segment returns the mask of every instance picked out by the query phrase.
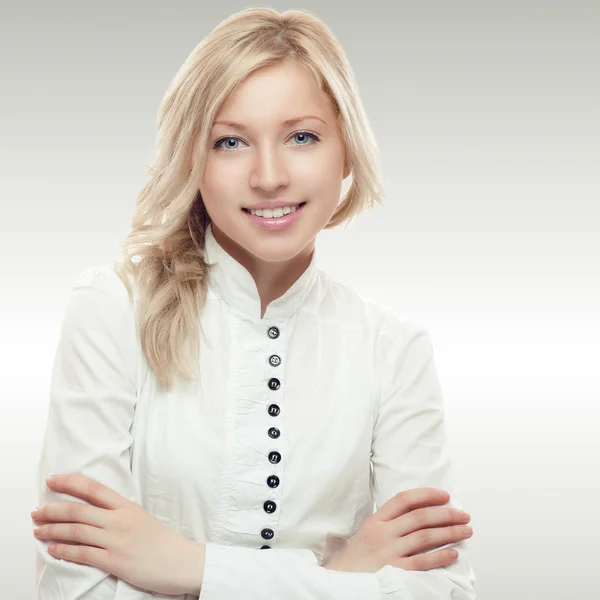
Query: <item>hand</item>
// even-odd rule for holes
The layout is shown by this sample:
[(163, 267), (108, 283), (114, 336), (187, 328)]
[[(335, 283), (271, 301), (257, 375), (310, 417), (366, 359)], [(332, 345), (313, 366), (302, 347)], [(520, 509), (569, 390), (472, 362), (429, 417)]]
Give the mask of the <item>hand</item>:
[(46, 523), (34, 531), (37, 539), (64, 542), (50, 545), (48, 552), (55, 558), (96, 567), (146, 591), (177, 595), (189, 593), (199, 595), (203, 573), (204, 555), (204, 546), (170, 531), (140, 506), (98, 482), (78, 474), (57, 475), (55, 480), (48, 481), (48, 487), (57, 492), (63, 492), (91, 502), (93, 505), (74, 501), (50, 503), (31, 513), (37, 523)]
[(339, 554), (322, 566), (332, 570), (375, 573), (386, 565), (390, 565), (408, 570), (417, 570), (422, 571), (445, 566), (455, 561), (458, 555), (452, 556), (453, 549), (444, 549), (436, 552), (419, 554), (421, 552), (470, 537), (473, 529), (463, 526), (470, 521), (470, 516), (456, 508), (435, 506), (444, 504), (450, 499), (447, 492), (433, 488), (416, 488), (399, 493), (386, 502), (379, 510), (365, 520), (355, 535), (350, 538), (348, 546)]

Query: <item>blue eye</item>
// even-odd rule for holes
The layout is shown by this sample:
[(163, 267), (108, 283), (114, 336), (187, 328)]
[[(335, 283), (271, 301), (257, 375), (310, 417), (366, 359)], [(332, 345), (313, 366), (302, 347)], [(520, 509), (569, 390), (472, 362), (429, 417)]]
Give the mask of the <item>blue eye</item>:
[[(226, 137), (222, 138), (216, 142), (213, 147), (215, 149), (219, 149), (227, 151), (234, 151), (238, 149), (238, 147), (234, 147), (232, 148), (229, 144), (226, 148), (222, 146), (223, 142), (229, 141), (240, 142), (240, 138), (235, 137), (231, 136)], [(315, 134), (305, 131), (296, 132), (292, 137), (302, 136), (306, 139), (306, 143), (295, 144), (301, 146), (305, 146), (310, 145), (309, 140), (311, 139), (315, 142), (319, 142), (320, 138)]]
[[(300, 135), (305, 136), (308, 142), (308, 139), (312, 139), (317, 142), (321, 140), (316, 135), (309, 132), (301, 131), (303, 132), (298, 132), (294, 134), (294, 137)], [(307, 143), (305, 144), (298, 144), (301, 145), (310, 145)], [(306, 137), (307, 135), (308, 137), (307, 139)]]
[(242, 141), (238, 139), (240, 138), (230, 137), (225, 137), (227, 138), (223, 138), (215, 143), (214, 148), (217, 149), (217, 148), (222, 149), (228, 151), (235, 150), (238, 148), (233, 148), (229, 147), (224, 149), (221, 145), (223, 142), (231, 140), (236, 141)]

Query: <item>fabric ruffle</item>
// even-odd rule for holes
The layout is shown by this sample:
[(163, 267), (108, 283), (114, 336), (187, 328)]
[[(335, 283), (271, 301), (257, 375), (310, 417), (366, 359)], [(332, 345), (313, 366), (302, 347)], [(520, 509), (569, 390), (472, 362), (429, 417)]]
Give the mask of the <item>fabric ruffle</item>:
[[(232, 319), (231, 338), (236, 341), (231, 350), (228, 379), (231, 383), (227, 393), (226, 442), (226, 458), (219, 507), (215, 516), (216, 522), (211, 541), (218, 544), (239, 545), (241, 540), (254, 547), (276, 541), (279, 526), (280, 510), (270, 514), (262, 510), (265, 500), (271, 500), (280, 506), (282, 494), (283, 472), (286, 453), (281, 448), (281, 439), (269, 437), (268, 430), (273, 427), (281, 428), (281, 419), (274, 419), (268, 413), (268, 408), (273, 402), (279, 405), (282, 414), (285, 409), (282, 402), (285, 383), (283, 366), (273, 367), (268, 363), (270, 355), (277, 354), (285, 364), (283, 324), (270, 321), (256, 322), (239, 315)], [(273, 449), (282, 453), (282, 460), (277, 464), (270, 463), (268, 456)], [(276, 339), (271, 339), (266, 332), (273, 325), (280, 327), (281, 335)], [(272, 488), (268, 486), (267, 481), (272, 474), (278, 476), (281, 482), (279, 486)], [(281, 382), (278, 391), (268, 388), (269, 379), (275, 377)], [(262, 539), (261, 532), (265, 528), (272, 529), (275, 535), (271, 540)]]

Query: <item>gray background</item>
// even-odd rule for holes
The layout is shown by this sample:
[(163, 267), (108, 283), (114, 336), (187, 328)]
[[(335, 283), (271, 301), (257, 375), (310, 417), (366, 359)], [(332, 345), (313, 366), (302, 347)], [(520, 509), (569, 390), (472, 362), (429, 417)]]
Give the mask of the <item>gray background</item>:
[[(350, 228), (324, 233), (319, 239), (321, 267), (362, 293), (424, 323), (431, 331), (447, 408), (447, 421), (458, 486), (474, 527), (471, 549), (479, 597), (491, 600), (592, 598), (599, 590), (597, 541), (599, 537), (600, 268), (600, 113), (600, 4), (596, 2), (332, 2), (269, 3), (275, 9), (304, 8), (326, 21), (342, 44), (354, 69), (369, 120), (381, 149), (386, 205), (360, 217)], [(85, 267), (110, 261), (128, 228), (135, 200), (154, 155), (156, 113), (168, 83), (190, 51), (221, 19), (251, 4), (236, 2), (95, 2), (3, 3), (0, 15), (0, 170), (1, 342), (0, 460), (3, 479), (0, 500), (0, 590), (10, 600), (34, 599), (34, 552), (29, 514), (37, 500), (35, 474), (46, 418), (50, 370), (70, 281)]]

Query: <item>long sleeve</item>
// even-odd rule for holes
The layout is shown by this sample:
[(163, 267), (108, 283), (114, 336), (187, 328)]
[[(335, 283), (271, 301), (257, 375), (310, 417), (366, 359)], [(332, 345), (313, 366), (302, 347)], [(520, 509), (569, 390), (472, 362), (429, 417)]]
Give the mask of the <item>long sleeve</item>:
[[(60, 501), (84, 501), (46, 488), (45, 480), (52, 473), (79, 473), (101, 482), (130, 500), (138, 501), (130, 464), (130, 452), (133, 441), (132, 427), (136, 403), (136, 344), (135, 327), (126, 291), (114, 277), (93, 267), (83, 273), (73, 284), (62, 324), (53, 366), (46, 432), (38, 467), (39, 505)], [(202, 600), (238, 597), (242, 589), (246, 600), (265, 600), (277, 597), (293, 600), (379, 600), (374, 574), (332, 572), (318, 566), (316, 556), (308, 549), (272, 549), (265, 551), (233, 546), (227, 547), (208, 543), (201, 595)], [(48, 541), (34, 540), (36, 551), (36, 576), (37, 600), (143, 600), (156, 597), (96, 568), (54, 558), (47, 551)]]
[(273, 548), (266, 550), (233, 546), (225, 546), (208, 543), (206, 549), (204, 576), (199, 600), (228, 600), (242, 596), (246, 600), (270, 600), (274, 598), (281, 598), (287, 600), (380, 600), (379, 588), (375, 574), (367, 573), (348, 573), (328, 570), (318, 565), (315, 555), (308, 549), (281, 549)]
[[(84, 501), (69, 495), (52, 491), (44, 483), (51, 473), (79, 473), (99, 481), (131, 500), (137, 501), (130, 466), (131, 429), (136, 401), (136, 353), (134, 324), (126, 290), (113, 275), (93, 267), (81, 274), (72, 285), (53, 363), (46, 431), (38, 467), (39, 505), (60, 501)], [(48, 542), (35, 539), (37, 600), (113, 600), (117, 598), (140, 599), (152, 596), (96, 568), (54, 558), (47, 552)]]
[[(377, 509), (400, 491), (427, 486), (442, 489), (450, 493), (449, 506), (461, 507), (452, 479), (451, 462), (447, 449), (442, 393), (434, 360), (431, 338), (427, 330), (416, 324), (393, 319), (388, 327), (381, 334), (378, 346), (378, 364), (380, 368), (380, 398), (374, 426), (371, 461), (373, 466), (376, 505)], [(387, 565), (376, 574), (385, 600), (474, 600), (476, 596), (474, 589), (475, 577), (468, 559), (465, 541), (443, 546), (455, 548), (459, 553), (458, 560), (450, 566), (424, 571), (408, 571)]]

